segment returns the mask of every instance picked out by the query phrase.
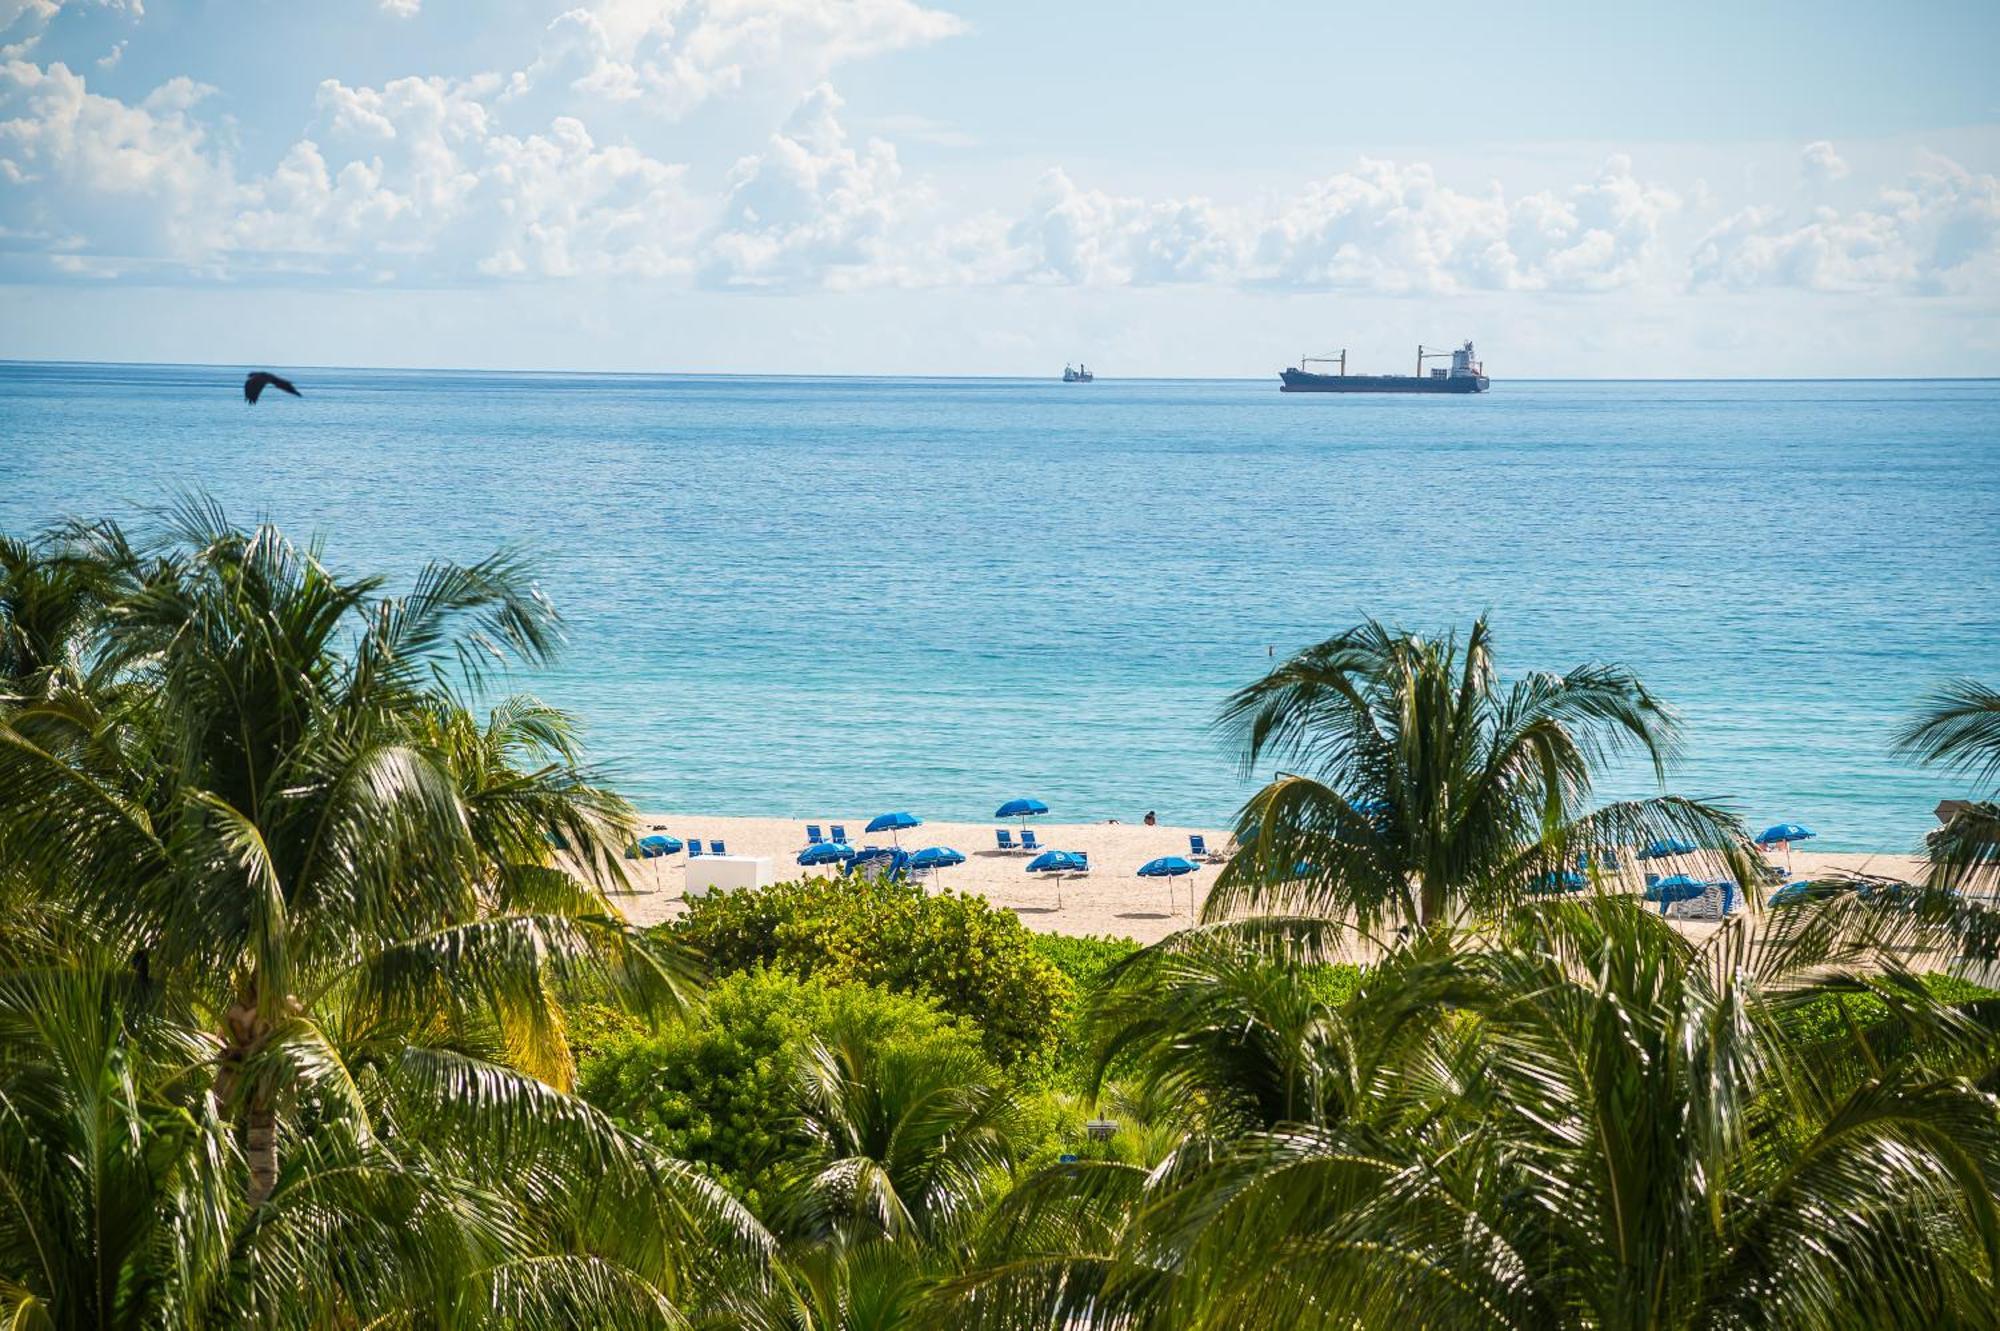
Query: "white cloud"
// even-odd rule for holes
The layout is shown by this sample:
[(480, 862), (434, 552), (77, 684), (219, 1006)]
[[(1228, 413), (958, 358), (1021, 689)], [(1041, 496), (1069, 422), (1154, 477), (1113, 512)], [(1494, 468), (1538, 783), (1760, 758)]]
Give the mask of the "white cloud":
[[(910, 175), (891, 142), (848, 133), (832, 86), (811, 88), (779, 130), (704, 190), (683, 165), (593, 131), (582, 114), (556, 113), (529, 125), (504, 76), (399, 78), (375, 87), (323, 80), (306, 131), (266, 168), (246, 169), (214, 124), (208, 88), (181, 77), (130, 103), (96, 93), (66, 64), (0, 63), (0, 226), (8, 229), (7, 264), (15, 271), (161, 274), (204, 279), (297, 276), (448, 282), (628, 274), (722, 288), (777, 290), (1028, 285), (1094, 287), (1211, 286), (1385, 294), (1789, 287), (1823, 291), (1932, 294), (2000, 289), (2000, 180), (1933, 156), (1897, 186), (1845, 211), (1818, 200), (1851, 169), (1828, 142), (1803, 147), (1799, 199), (1737, 207), (1698, 235), (1680, 196), (1614, 155), (1588, 181), (1511, 196), (1496, 182), (1475, 190), (1444, 182), (1429, 164), (1367, 160), (1271, 201), (1141, 196), (1095, 188), (1052, 166), (1020, 205), (967, 204)], [(653, 23), (659, 6), (607, 7), (592, 22)], [(699, 24), (739, 9), (691, 4), (675, 14)]]
[(107, 54), (96, 61), (97, 67), (108, 71), (117, 67), (121, 60), (128, 43), (124, 40), (117, 41)]
[(620, 102), (638, 102), (668, 117), (681, 116), (707, 100), (733, 92), (760, 75), (782, 80), (780, 94), (789, 97), (821, 81), (838, 65), (868, 56), (931, 43), (965, 30), (958, 17), (905, 0), (593, 0), (558, 16), (548, 27), (541, 54), (510, 86), (515, 94), (556, 80), (592, 96)]
[[(37, 48), (51, 21), (67, 4), (74, 8), (93, 8), (126, 13), (135, 21), (144, 16), (143, 0), (0, 0), (0, 37), (13, 37), (12, 41), (0, 45), (0, 62), (24, 59)], [(117, 53), (114, 49), (113, 64)]]
[(931, 204), (928, 193), (905, 185), (894, 147), (877, 139), (853, 147), (836, 116), (843, 102), (831, 87), (823, 84), (811, 92), (761, 153), (741, 158), (731, 171), (721, 219), (706, 240), (700, 274), (711, 285), (761, 287), (896, 281), (909, 276), (911, 255), (901, 251), (903, 225)]
[(1256, 241), (1252, 267), (1258, 280), (1289, 288), (1355, 289), (1388, 292), (1446, 292), (1469, 289), (1608, 290), (1632, 283), (1656, 257), (1662, 221), (1681, 205), (1673, 191), (1634, 178), (1629, 158), (1609, 158), (1596, 180), (1558, 192), (1540, 192), (1509, 202), (1497, 183), (1482, 194), (1468, 194), (1439, 183), (1429, 165), (1364, 160), (1359, 168), (1315, 183), (1263, 227)]
[(1850, 167), (1838, 153), (1831, 141), (1819, 140), (1806, 145), (1801, 154), (1801, 171), (1808, 183), (1814, 186), (1823, 186), (1842, 180), (1850, 174)]
[(404, 19), (413, 18), (419, 14), (422, 0), (377, 0), (382, 11), (394, 17)]
[(1029, 212), (1011, 227), (1007, 238), (1016, 251), (1017, 276), (1027, 280), (1099, 285), (1149, 284), (1198, 281), (1234, 276), (1241, 257), (1241, 243), (1233, 223), (1200, 198), (1154, 202), (1079, 188), (1064, 171), (1055, 168), (1043, 176)]
[(682, 251), (694, 225), (679, 166), (659, 161), (627, 145), (598, 145), (578, 119), (558, 116), (544, 132), (520, 136), (499, 131), (486, 104), (499, 80), (487, 77), (473, 80), (401, 79), (377, 89), (322, 82), (315, 138), (300, 140), (268, 177), (256, 183), (229, 236), (230, 248), (244, 253), (344, 258), (443, 276), (554, 277), (616, 272), (667, 275), (687, 268)]
[(26, 202), (37, 233), (88, 240), (47, 247), (57, 271), (98, 271), (173, 261), (192, 274), (337, 273), (439, 278), (636, 273), (659, 276), (684, 273), (699, 218), (683, 187), (684, 169), (623, 145), (599, 145), (577, 119), (559, 116), (543, 132), (519, 135), (499, 131), (486, 104), (499, 80), (400, 79), (377, 89), (322, 82), (314, 124), (268, 173), (239, 180), (231, 160), (192, 113), (209, 90), (186, 79), (171, 80), (135, 106), (88, 92), (80, 74), (15, 61), (0, 70), (0, 102), (22, 112), (0, 123), (0, 177)]
[(1801, 215), (1773, 205), (1751, 206), (1726, 217), (1699, 240), (1689, 264), (1694, 287), (1795, 287), (1818, 291), (1933, 295), (1991, 288), (2000, 278), (2000, 177), (1972, 172), (1947, 158), (1930, 156), (1901, 186), (1880, 191), (1871, 205), (1845, 212), (1822, 204)]
[(15, 60), (0, 68), (0, 103), (21, 113), (0, 122), (0, 174), (25, 191), (28, 214), (47, 228), (65, 233), (88, 226), (93, 246), (129, 258), (176, 258), (195, 265), (210, 257), (216, 239), (218, 219), (230, 208), (236, 188), (228, 163), (212, 150), (204, 125), (190, 112), (212, 90), (183, 77), (167, 81), (136, 106), (88, 92), (82, 75), (57, 62), (45, 68)]

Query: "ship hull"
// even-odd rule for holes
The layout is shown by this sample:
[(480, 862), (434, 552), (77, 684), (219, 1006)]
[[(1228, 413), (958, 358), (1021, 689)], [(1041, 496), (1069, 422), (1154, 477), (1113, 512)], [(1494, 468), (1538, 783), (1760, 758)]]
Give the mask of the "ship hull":
[(1490, 381), (1482, 375), (1431, 378), (1385, 375), (1323, 375), (1288, 369), (1281, 373), (1281, 391), (1291, 392), (1444, 394), (1469, 394), (1487, 391)]

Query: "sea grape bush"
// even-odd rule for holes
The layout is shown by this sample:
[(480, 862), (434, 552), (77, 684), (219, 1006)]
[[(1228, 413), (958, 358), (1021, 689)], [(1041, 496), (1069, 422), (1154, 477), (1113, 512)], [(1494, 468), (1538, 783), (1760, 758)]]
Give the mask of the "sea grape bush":
[(771, 1210), (804, 1146), (795, 1080), (797, 1057), (809, 1039), (851, 1034), (890, 1055), (984, 1057), (976, 1026), (944, 1012), (930, 998), (757, 967), (723, 977), (710, 988), (705, 1002), (659, 1031), (616, 1036), (583, 1066), (579, 1093), (623, 1126), (712, 1175), (761, 1214)]
[(712, 894), (690, 901), (688, 915), (666, 927), (677, 941), (694, 949), (718, 975), (762, 965), (835, 981), (857, 981), (934, 998), (943, 1010), (978, 1022), (989, 1055), (1008, 1067), (1050, 1055), (1075, 997), (1075, 985), (1038, 947), (1035, 936), (1016, 917), (978, 897), (952, 893), (928, 894), (919, 886), (858, 879), (810, 879), (761, 889)]

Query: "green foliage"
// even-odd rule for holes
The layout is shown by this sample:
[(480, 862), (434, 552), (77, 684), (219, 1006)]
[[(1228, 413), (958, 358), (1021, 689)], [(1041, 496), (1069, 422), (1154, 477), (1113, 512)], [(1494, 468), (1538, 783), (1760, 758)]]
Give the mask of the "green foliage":
[(580, 1093), (619, 1123), (675, 1156), (692, 1161), (763, 1214), (777, 1198), (786, 1171), (807, 1149), (795, 1072), (810, 1040), (855, 1040), (897, 1058), (972, 1058), (984, 1063), (977, 1027), (940, 1010), (929, 998), (759, 967), (725, 976), (712, 987), (704, 1004), (655, 1034), (635, 1033), (613, 1038), (603, 1052), (583, 1065)]
[(988, 1054), (1007, 1066), (1047, 1055), (1054, 1047), (1058, 1023), (1075, 994), (1070, 980), (1037, 949), (1036, 937), (1016, 917), (978, 897), (946, 892), (931, 896), (917, 886), (864, 879), (811, 879), (750, 891), (710, 894), (691, 902), (687, 916), (664, 928), (722, 974), (765, 964), (808, 975), (873, 984), (898, 992), (928, 994), (945, 1010), (978, 1021)]
[(1111, 967), (1139, 950), (1141, 945), (1128, 938), (1098, 935), (1073, 935), (1036, 933), (1032, 935), (1033, 950), (1069, 978), (1078, 992), (1083, 992)]
[(481, 719), (467, 709), (472, 683), (500, 662), (548, 660), (561, 625), (516, 560), (426, 565), (406, 594), (336, 570), (319, 546), (233, 526), (211, 505), (188, 499), (141, 545), (107, 524), (0, 546), (0, 1046), (0, 1324), (15, 1326), (650, 1326), (756, 1267), (769, 1236), (724, 1193), (564, 1093), (573, 1071), (559, 994), (583, 992), (655, 1009), (675, 1002), (686, 972), (679, 958), (624, 924), (602, 889), (630, 829), (629, 808), (584, 766), (567, 717), (529, 698), (502, 699)]
[[(1870, 1030), (1891, 1018), (1890, 1006), (1874, 992), (1861, 990), (1850, 994), (1821, 994), (1786, 1015), (1783, 1028), (1788, 1037), (1806, 1045), (1849, 1038), (1854, 1029)], [(2000, 997), (1993, 990), (1947, 974), (1933, 973), (1920, 977), (1924, 988), (1935, 1002), (1948, 1006), (1957, 1006)]]
[(1483, 617), (1464, 635), (1420, 636), (1371, 620), (1295, 655), (1231, 696), (1217, 726), (1238, 743), (1244, 772), (1282, 769), (1244, 805), (1234, 833), (1240, 849), (1219, 872), (1202, 910), (1209, 920), (1224, 920), (1247, 906), (1263, 913), (1352, 915), (1364, 928), (1438, 922), (1460, 907), (1489, 914), (1523, 900), (1545, 876), (1669, 836), (1693, 842), (1713, 868), (1752, 882), (1740, 824), (1720, 808), (1668, 795), (1590, 807), (1595, 775), (1620, 756), (1645, 757), (1660, 776), (1678, 744), (1674, 714), (1627, 669), (1585, 664), (1562, 674), (1532, 672), (1503, 685), (1497, 670), (1491, 632)]

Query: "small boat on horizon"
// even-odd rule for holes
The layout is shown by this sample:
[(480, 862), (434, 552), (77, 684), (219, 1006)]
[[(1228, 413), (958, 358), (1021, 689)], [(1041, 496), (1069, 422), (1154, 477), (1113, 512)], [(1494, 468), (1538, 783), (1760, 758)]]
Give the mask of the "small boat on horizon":
[(1062, 378), (1064, 383), (1081, 382), (1093, 382), (1094, 374), (1085, 366), (1080, 364), (1074, 369), (1066, 364)]

